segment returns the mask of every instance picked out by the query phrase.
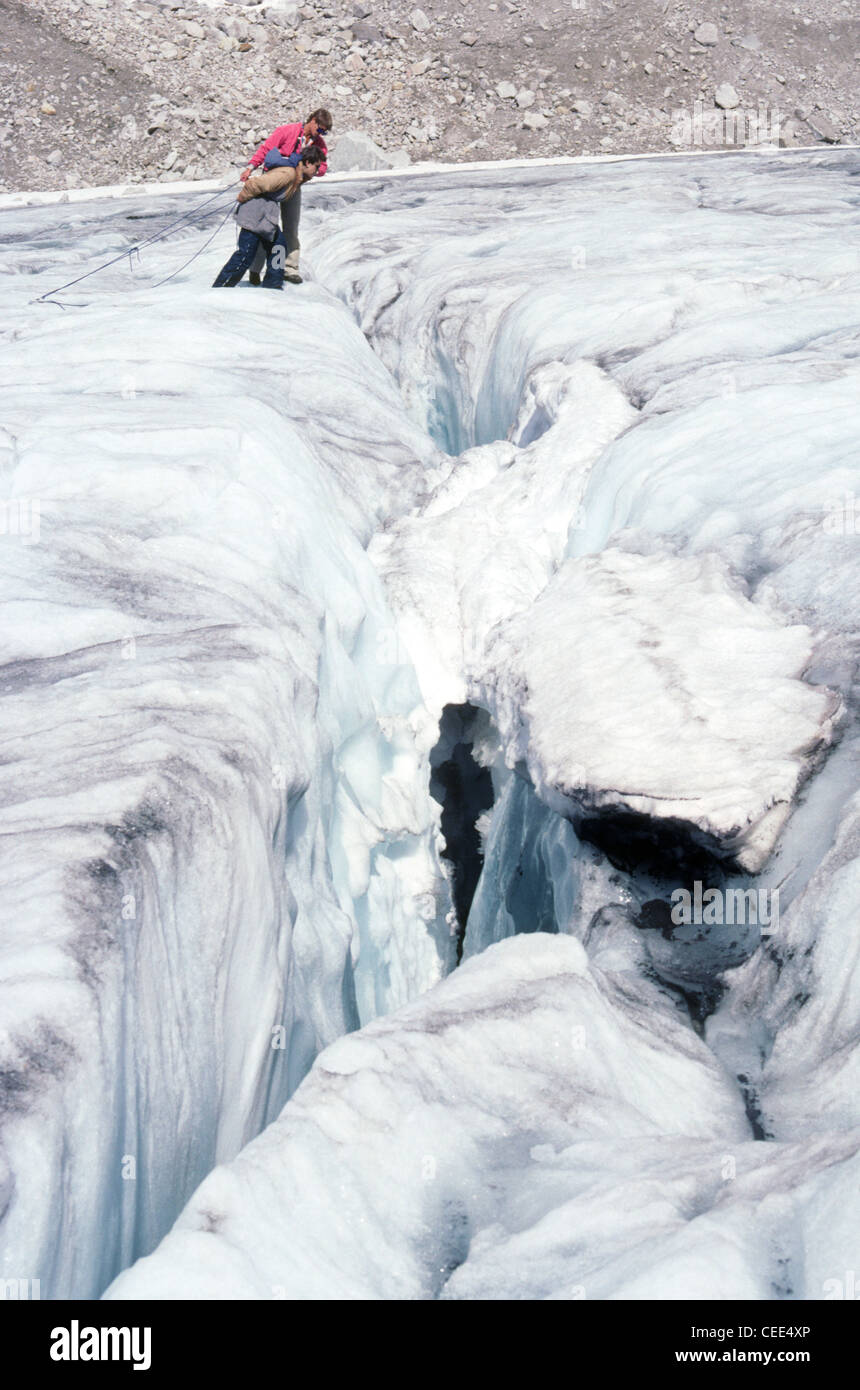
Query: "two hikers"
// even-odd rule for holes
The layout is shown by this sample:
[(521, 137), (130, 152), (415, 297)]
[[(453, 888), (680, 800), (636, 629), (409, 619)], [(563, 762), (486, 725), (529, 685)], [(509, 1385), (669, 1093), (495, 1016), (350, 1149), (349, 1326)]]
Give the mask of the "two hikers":
[(296, 166), (286, 163), (257, 175), (247, 176), (237, 198), (235, 216), (240, 228), (237, 249), (224, 266), (213, 283), (213, 287), (232, 287), (238, 284), (246, 270), (256, 263), (267, 268), (262, 287), (281, 290), (283, 286), (288, 255), (286, 238), (281, 223), (284, 208), (299, 198), (302, 184), (318, 174), (321, 158), (318, 148), (311, 145), (300, 151)]
[[(304, 123), (298, 122), (277, 127), (251, 156), (248, 166), (240, 176), (243, 182), (251, 177), (255, 169), (298, 164), (303, 150), (312, 147), (319, 153), (319, 162), (315, 172), (318, 177), (325, 174), (327, 166), (327, 149), (324, 138), (332, 129), (332, 117), (326, 108), (317, 108)], [(286, 247), (285, 278), (292, 283), (302, 283), (299, 271), (299, 243), (298, 230), (301, 207), (301, 189), (300, 184), (293, 195), (281, 204), (281, 222)], [(261, 248), (250, 267), (251, 284), (260, 284), (260, 275), (265, 259), (265, 253)]]

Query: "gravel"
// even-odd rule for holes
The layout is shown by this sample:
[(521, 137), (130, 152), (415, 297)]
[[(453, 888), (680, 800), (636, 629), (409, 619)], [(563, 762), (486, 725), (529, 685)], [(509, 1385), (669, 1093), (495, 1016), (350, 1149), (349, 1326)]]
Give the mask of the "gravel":
[[(576, 5), (503, 1), (478, 9), (455, 0), (425, 0), (422, 8), (391, 0), (355, 0), (341, 9), (327, 2), (197, 3), (191, 0), (0, 0), (0, 189), (46, 189), (174, 177), (230, 177), (273, 127), (325, 104), (334, 114), (331, 168), (337, 169), (337, 134), (352, 131), (367, 138), (390, 159), (464, 161), (525, 155), (678, 150), (678, 132), (701, 130), (695, 110), (768, 113), (782, 145), (860, 141), (860, 104), (855, 72), (860, 56), (860, 27), (855, 0), (816, 0), (776, 9), (772, 0), (736, 0), (703, 12), (669, 0), (577, 0)], [(725, 119), (726, 131), (751, 130), (750, 121)]]

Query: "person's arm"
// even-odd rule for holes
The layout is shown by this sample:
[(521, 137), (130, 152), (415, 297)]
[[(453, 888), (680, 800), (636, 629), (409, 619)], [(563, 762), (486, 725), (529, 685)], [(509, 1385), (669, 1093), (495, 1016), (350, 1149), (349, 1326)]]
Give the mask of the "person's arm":
[(290, 141), (294, 143), (296, 136), (302, 129), (301, 123), (290, 125), (284, 125), (275, 129), (265, 141), (261, 144), (250, 158), (248, 166), (241, 176), (243, 181), (249, 176), (252, 170), (261, 166), (270, 150), (279, 149), (281, 145)]
[(322, 139), (317, 139), (315, 143), (320, 152), (322, 157), (320, 165), (318, 167), (316, 177), (322, 177), (325, 173), (327, 169), (327, 147)]
[(261, 174), (248, 177), (238, 195), (237, 201), (241, 203), (248, 201), (253, 198), (289, 188), (292, 183), (300, 177), (294, 168), (278, 168)]

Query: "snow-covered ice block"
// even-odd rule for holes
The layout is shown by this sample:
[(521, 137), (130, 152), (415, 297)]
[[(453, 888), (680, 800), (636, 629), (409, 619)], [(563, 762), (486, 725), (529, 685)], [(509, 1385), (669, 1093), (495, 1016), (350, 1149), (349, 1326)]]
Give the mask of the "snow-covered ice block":
[(579, 942), (540, 934), (502, 943), (460, 969), (436, 991), (328, 1049), (277, 1122), (232, 1164), (211, 1174), (158, 1252), (121, 1278), (112, 1291), (124, 1297), (273, 1297), (279, 1289), (288, 1297), (419, 1297), (436, 1295), (468, 1249), (475, 1229), (500, 1220), (511, 1189), (541, 1175), (529, 1156), (536, 1145), (562, 1148), (578, 1140), (614, 1137), (625, 1140), (668, 1133), (741, 1142), (748, 1131), (743, 1108), (720, 1068), (670, 1003), (651, 985), (592, 976)]
[(706, 844), (753, 872), (765, 861), (814, 756), (829, 743), (839, 700), (830, 692), (808, 686), (800, 678), (810, 658), (810, 631), (775, 622), (762, 607), (751, 604), (715, 557), (681, 558), (668, 553), (641, 555), (610, 548), (599, 555), (567, 560), (529, 611), (500, 624), (490, 641), (480, 694), (503, 735), (508, 766), (525, 765), (538, 793), (561, 811), (624, 811), (688, 828)]
[(787, 1147), (752, 1142), (737, 1091), (689, 1025), (653, 984), (589, 969), (580, 943), (540, 933), (494, 945), (419, 1000), (327, 1049), (274, 1125), (234, 1161), (212, 1172), (156, 1252), (122, 1275), (108, 1292), (108, 1298), (673, 1298), (774, 1297), (781, 1279), (803, 1297), (804, 1283), (849, 1259), (851, 1233), (835, 1236), (811, 1272), (791, 1240), (803, 1203), (791, 1193), (799, 1181), (857, 1153), (860, 1134)]

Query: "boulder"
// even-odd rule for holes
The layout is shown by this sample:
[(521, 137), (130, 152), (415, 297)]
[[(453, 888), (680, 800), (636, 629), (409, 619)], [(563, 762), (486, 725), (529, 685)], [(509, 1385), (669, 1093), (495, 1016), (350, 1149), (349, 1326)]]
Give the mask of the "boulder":
[(714, 95), (714, 101), (716, 106), (722, 109), (733, 109), (739, 106), (740, 100), (736, 91), (732, 85), (727, 83), (722, 83), (716, 89)]
[(829, 143), (839, 143), (840, 136), (834, 125), (819, 112), (814, 112), (806, 118), (806, 123), (817, 139)]
[(707, 22), (702, 24), (695, 30), (694, 37), (697, 42), (704, 46), (714, 46), (718, 43), (719, 37), (718, 31), (716, 27), (713, 23)]
[(333, 172), (341, 172), (357, 170), (368, 171), (390, 169), (403, 162), (379, 147), (370, 136), (360, 131), (346, 131), (333, 142), (330, 148), (330, 166)]
[(374, 44), (383, 42), (383, 36), (382, 31), (378, 27), (363, 20), (358, 20), (352, 27), (353, 35), (356, 41), (363, 42), (374, 43)]

